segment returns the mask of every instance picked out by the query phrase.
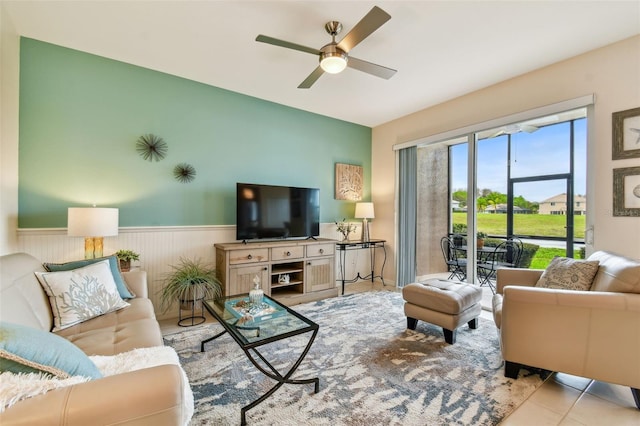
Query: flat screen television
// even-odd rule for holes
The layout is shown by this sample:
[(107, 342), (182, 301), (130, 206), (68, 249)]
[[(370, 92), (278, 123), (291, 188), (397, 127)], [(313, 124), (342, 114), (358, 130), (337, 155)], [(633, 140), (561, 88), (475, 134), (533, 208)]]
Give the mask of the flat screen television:
[(319, 235), (319, 188), (309, 188), (243, 183), (237, 183), (236, 193), (237, 203), (237, 231), (236, 236), (237, 240), (311, 238)]

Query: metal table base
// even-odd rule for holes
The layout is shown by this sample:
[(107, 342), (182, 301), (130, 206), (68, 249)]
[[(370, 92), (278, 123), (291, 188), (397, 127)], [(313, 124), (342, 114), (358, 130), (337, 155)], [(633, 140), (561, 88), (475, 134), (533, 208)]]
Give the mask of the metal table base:
[[(205, 302), (205, 307), (220, 323), (224, 327), (223, 331), (201, 342), (201, 352), (205, 351), (205, 344), (214, 340), (228, 333), (238, 344), (252, 364), (263, 374), (277, 383), (263, 395), (249, 404), (241, 408), (241, 425), (246, 425), (246, 412), (255, 407), (265, 400), (285, 384), (294, 384), (299, 385), (314, 384), (314, 393), (319, 393), (320, 382), (318, 377), (303, 379), (290, 379), (298, 368), (308, 353), (317, 335), (319, 327), (311, 321), (283, 305), (279, 304), (291, 314), (307, 322), (309, 327), (286, 332), (254, 342), (249, 342), (241, 337), (237, 330), (256, 332), (256, 337), (260, 337), (260, 330), (262, 326), (268, 327), (267, 323), (259, 323), (255, 325), (238, 325), (233, 322), (225, 321), (222, 314)], [(304, 349), (289, 369), (283, 374), (276, 369), (258, 349), (259, 346), (306, 333), (311, 333), (308, 341)]]

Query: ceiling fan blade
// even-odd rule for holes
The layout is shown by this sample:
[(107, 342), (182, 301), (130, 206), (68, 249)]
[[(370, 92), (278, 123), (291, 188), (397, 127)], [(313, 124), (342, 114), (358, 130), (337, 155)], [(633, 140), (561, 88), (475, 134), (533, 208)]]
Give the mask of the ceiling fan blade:
[(291, 49), (313, 54), (318, 55), (322, 52), (317, 49), (301, 45), (286, 41), (263, 35), (258, 35), (255, 40), (261, 42), (278, 46)]
[(538, 127), (531, 125), (520, 125), (520, 130), (528, 133), (532, 133), (538, 130)]
[(324, 70), (319, 66), (297, 87), (300, 89), (306, 89), (311, 87), (319, 78), (324, 72)]
[(352, 57), (348, 58), (347, 66), (352, 68), (381, 78), (388, 79), (392, 77), (397, 71), (393, 69), (389, 68)]
[(358, 22), (346, 36), (338, 43), (338, 47), (348, 53), (353, 48), (376, 30), (391, 18), (391, 16), (383, 10), (376, 6), (374, 6), (368, 14)]

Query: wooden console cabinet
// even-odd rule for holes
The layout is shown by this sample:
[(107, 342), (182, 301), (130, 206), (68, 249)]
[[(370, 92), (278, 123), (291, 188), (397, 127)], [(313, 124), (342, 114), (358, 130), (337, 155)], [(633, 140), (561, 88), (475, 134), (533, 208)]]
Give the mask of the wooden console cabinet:
[(300, 240), (242, 243), (237, 242), (215, 244), (216, 260), (216, 268), (219, 272), (223, 287), (226, 296), (247, 293), (253, 288), (254, 276), (259, 275), (264, 293), (286, 304), (294, 304), (336, 296), (340, 293), (335, 280), (335, 240), (327, 239), (316, 240)]

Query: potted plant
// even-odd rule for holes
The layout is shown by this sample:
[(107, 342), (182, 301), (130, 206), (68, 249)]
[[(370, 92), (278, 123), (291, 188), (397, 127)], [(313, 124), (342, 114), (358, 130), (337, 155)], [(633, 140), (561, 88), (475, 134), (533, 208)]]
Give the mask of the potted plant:
[(222, 296), (222, 286), (216, 270), (208, 266), (200, 259), (194, 259), (180, 258), (180, 264), (176, 266), (171, 265), (172, 271), (164, 279), (164, 286), (161, 292), (161, 303), (162, 309), (166, 312), (174, 301), (179, 300), (181, 309), (193, 309), (198, 302), (204, 299), (212, 299)]
[(477, 235), (477, 248), (480, 249), (484, 247), (484, 240), (487, 236), (487, 234), (483, 232), (479, 231), (478, 231), (476, 235)]
[(118, 250), (115, 254), (119, 260), (121, 272), (122, 271), (126, 272), (130, 270), (131, 265), (131, 261), (139, 261), (139, 254), (131, 250)]
[(340, 222), (334, 222), (337, 227), (337, 231), (341, 233), (342, 235), (342, 241), (347, 241), (350, 233), (355, 231), (356, 229), (356, 225), (352, 223), (348, 222), (345, 222), (346, 219), (342, 218), (344, 219)]

